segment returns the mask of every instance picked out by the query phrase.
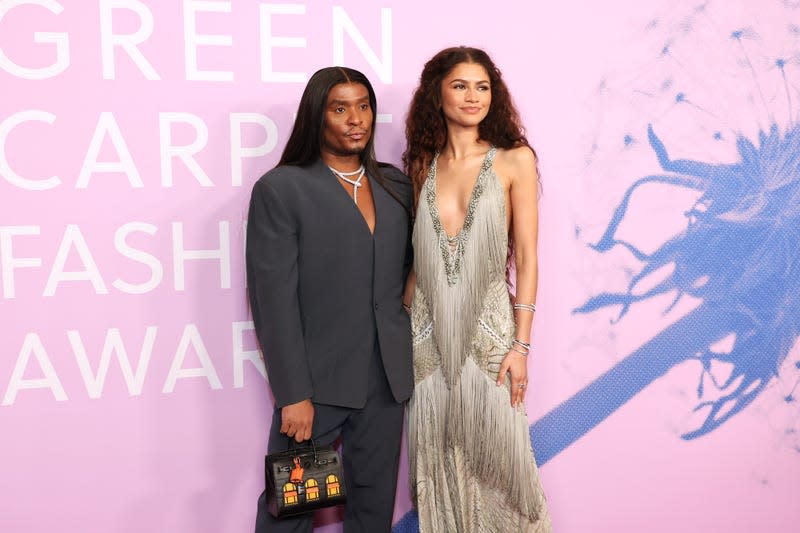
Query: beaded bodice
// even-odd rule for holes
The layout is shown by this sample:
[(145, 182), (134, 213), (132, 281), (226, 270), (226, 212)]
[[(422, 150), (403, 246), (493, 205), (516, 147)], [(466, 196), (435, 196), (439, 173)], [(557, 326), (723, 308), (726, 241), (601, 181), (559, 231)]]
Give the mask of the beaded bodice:
[(496, 179), (492, 170), (492, 165), (496, 151), (496, 147), (491, 147), (487, 153), (482, 164), (468, 203), (466, 215), (462, 227), (455, 236), (448, 236), (441, 222), (436, 199), (436, 184), (438, 153), (434, 156), (428, 172), (425, 189), (426, 200), (444, 263), (448, 284), (452, 286), (456, 282), (464, 255), (465, 246), (475, 217), (475, 210), (482, 195), (487, 181), (491, 177)]
[(421, 193), (424, 197), (416, 218), (413, 238), (417, 283), (412, 310), (412, 327), (415, 349), (415, 378), (419, 381), (440, 365), (447, 381), (454, 383), (466, 358), (472, 358), (479, 367), (488, 371), (489, 357), (507, 353), (513, 338), (513, 318), (506, 281), (506, 269), (508, 253), (508, 238), (504, 189), (492, 167), (496, 151), (493, 146), (486, 154), (470, 197), (463, 226), (455, 236), (448, 236), (441, 222), (436, 200), (437, 156), (433, 160)]

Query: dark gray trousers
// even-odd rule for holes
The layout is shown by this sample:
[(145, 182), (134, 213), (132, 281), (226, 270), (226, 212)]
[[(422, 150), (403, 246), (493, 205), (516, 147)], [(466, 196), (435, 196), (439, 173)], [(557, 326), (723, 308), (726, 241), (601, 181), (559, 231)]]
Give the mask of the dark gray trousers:
[[(391, 392), (376, 344), (371, 363), (367, 401), (362, 410), (316, 404), (312, 432), (312, 437), (317, 445), (327, 445), (342, 436), (342, 455), (347, 499), (344, 517), (344, 533), (389, 533), (391, 528), (400, 451), (404, 404), (395, 401)], [(277, 520), (266, 510), (264, 493), (259, 497), (255, 533), (312, 533), (313, 519), (312, 514)], [(276, 409), (273, 415), (268, 447), (270, 453), (286, 450), (292, 441), (279, 432), (281, 421), (281, 409)]]

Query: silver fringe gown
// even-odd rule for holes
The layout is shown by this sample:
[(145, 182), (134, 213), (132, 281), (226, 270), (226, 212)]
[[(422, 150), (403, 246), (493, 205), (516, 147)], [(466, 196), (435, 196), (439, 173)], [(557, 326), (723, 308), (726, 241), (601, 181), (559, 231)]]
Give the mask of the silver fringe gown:
[(550, 533), (552, 528), (530, 442), (527, 416), (523, 406), (511, 408), (508, 378), (504, 387), (495, 386), (499, 367), (512, 342), (515, 331), (513, 312), (506, 282), (508, 238), (504, 192), (492, 166), (496, 149), (489, 149), (473, 190), (463, 227), (455, 237), (448, 237), (440, 221), (436, 200), (436, 157), (433, 161), (421, 193), (413, 235), (417, 283), (412, 305), (415, 388), (409, 407), (409, 465), (410, 485), (418, 511), (421, 532), (472, 533)]

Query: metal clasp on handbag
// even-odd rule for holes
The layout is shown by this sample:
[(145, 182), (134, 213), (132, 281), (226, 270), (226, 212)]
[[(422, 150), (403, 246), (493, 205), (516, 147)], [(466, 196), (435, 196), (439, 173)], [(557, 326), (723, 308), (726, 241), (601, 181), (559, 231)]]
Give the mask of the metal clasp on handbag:
[[(314, 455), (314, 463), (318, 465), (325, 465), (337, 462), (335, 458), (331, 460), (326, 459), (322, 459), (318, 457), (317, 448), (314, 439), (309, 439), (303, 442), (310, 442), (311, 444)], [(299, 449), (294, 440), (292, 447), (292, 451)], [(283, 467), (288, 469), (282, 471), (288, 471), (292, 470), (288, 467)]]

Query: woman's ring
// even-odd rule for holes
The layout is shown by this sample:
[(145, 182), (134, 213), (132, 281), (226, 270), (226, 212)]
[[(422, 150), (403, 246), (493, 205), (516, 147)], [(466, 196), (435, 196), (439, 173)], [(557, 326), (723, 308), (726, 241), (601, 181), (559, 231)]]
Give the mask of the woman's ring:
[(519, 389), (525, 389), (526, 385), (521, 383), (518, 386)]

